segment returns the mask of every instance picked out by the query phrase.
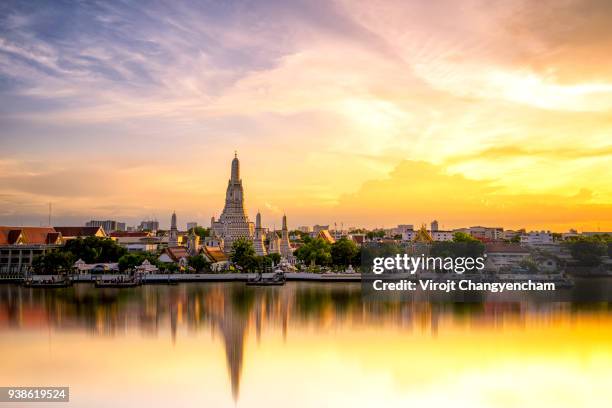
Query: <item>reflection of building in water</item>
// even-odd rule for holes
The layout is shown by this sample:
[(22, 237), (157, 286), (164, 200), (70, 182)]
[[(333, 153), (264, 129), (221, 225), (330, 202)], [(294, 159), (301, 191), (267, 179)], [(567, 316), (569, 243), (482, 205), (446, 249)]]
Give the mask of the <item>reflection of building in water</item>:
[[(244, 345), (247, 328), (248, 317), (240, 309), (244, 305), (242, 301), (235, 302), (230, 290), (225, 291), (217, 288), (216, 290), (211, 290), (204, 299), (204, 318), (208, 320), (213, 329), (218, 329), (222, 335), (225, 350), (228, 372), (230, 379), (232, 395), (235, 401), (237, 401), (240, 387), (240, 382), (243, 360)], [(244, 287), (241, 291), (236, 294), (239, 296), (243, 295)]]
[[(268, 330), (280, 331), (287, 342), (291, 340), (291, 333), (314, 329), (386, 327), (434, 336), (461, 329), (467, 331), (487, 327), (491, 331), (513, 323), (518, 327), (550, 325), (565, 321), (572, 324), (580, 310), (568, 303), (533, 304), (519, 303), (438, 304), (401, 302), (389, 303), (363, 303), (359, 285), (325, 285), (290, 283), (281, 288), (264, 288), (253, 290), (242, 285), (218, 283), (201, 285), (146, 286), (130, 290), (123, 289), (103, 291), (84, 285), (77, 285), (65, 291), (30, 289), (12, 285), (0, 285), (0, 335), (9, 328), (43, 328), (50, 327), (67, 330), (81, 329), (99, 335), (124, 335), (135, 329), (147, 333), (164, 333), (178, 343), (187, 328), (190, 335), (198, 331), (207, 331), (218, 335), (224, 346), (232, 396), (237, 400), (239, 396), (242, 371), (245, 366), (245, 345), (250, 327), (258, 338)], [(609, 313), (605, 308), (601, 313)]]
[(225, 311), (223, 318), (219, 323), (225, 346), (226, 357), (231, 384), (233, 399), (237, 400), (239, 395), (240, 381), (243, 359), (244, 344), (246, 328), (246, 320), (234, 315), (231, 308), (229, 306)]

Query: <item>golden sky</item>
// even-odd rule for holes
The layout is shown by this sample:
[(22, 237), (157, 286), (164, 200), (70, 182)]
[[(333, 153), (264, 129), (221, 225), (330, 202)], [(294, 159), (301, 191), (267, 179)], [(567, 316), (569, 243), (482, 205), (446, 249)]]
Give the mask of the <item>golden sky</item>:
[(475, 1), (399, 1), (277, 2), (152, 5), (144, 10), (120, 5), (31, 6), (9, 3), (0, 9), (0, 186), (0, 224), (46, 224), (48, 202), (53, 202), (55, 223), (79, 224), (91, 218), (115, 218), (132, 224), (156, 216), (164, 227), (176, 209), (181, 227), (190, 220), (206, 224), (221, 211), (233, 152), (238, 149), (250, 216), (260, 210), (266, 226), (279, 226), (283, 211), (287, 213), (290, 227), (315, 223), (373, 227), (438, 220), (446, 228), (481, 225), (531, 229), (612, 231), (612, 24), (612, 4), (606, 1)]

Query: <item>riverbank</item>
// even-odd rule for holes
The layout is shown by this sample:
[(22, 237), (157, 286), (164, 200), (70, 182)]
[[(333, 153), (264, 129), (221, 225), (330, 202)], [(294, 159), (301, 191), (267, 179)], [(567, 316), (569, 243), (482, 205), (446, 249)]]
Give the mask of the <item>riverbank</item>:
[[(254, 278), (256, 274), (230, 273), (215, 274), (211, 273), (204, 273), (202, 274), (147, 274), (141, 276), (141, 283), (146, 284), (187, 282), (246, 282), (250, 278)], [(289, 272), (285, 274), (287, 281), (305, 281), (328, 282), (357, 282), (361, 281), (361, 275), (358, 273), (322, 273), (324, 274), (301, 272)], [(112, 274), (80, 274), (69, 277), (74, 283), (85, 282), (94, 282), (97, 280), (108, 281), (117, 279), (123, 277), (127, 280), (132, 278), (128, 275)], [(50, 280), (57, 275), (34, 275), (30, 278), (35, 282)], [(20, 283), (19, 280), (12, 279), (5, 281), (7, 283)], [(272, 273), (263, 273), (264, 277), (272, 276)]]

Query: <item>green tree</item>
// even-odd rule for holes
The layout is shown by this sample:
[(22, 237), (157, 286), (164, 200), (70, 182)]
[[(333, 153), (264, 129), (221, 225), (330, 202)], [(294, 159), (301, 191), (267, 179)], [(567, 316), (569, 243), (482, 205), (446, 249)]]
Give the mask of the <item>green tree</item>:
[(209, 271), (210, 269), (210, 263), (204, 256), (200, 254), (201, 255), (192, 256), (188, 258), (188, 265), (193, 268), (197, 271), (205, 271), (203, 270)]
[(569, 243), (570, 252), (572, 257), (582, 266), (596, 266), (600, 264), (602, 256), (604, 256), (607, 251), (607, 245), (601, 240), (596, 237), (582, 237)]
[(257, 256), (251, 241), (245, 238), (240, 238), (233, 242), (230, 256), (230, 260), (244, 272), (250, 272), (256, 269), (258, 263)]
[(290, 235), (297, 236), (299, 241), (304, 241), (307, 237), (311, 237), (309, 233), (298, 230), (293, 230)]
[(32, 266), (35, 272), (39, 274), (56, 274), (59, 272), (66, 272), (70, 271), (75, 261), (74, 255), (69, 252), (59, 250), (55, 250), (35, 257), (32, 262)]
[(69, 252), (73, 254), (76, 259), (81, 259), (87, 263), (101, 263), (118, 262), (119, 258), (126, 254), (127, 250), (119, 245), (113, 240), (109, 238), (105, 238), (90, 236), (91, 237), (81, 238), (81, 237), (67, 241), (63, 248), (61, 250), (64, 252)]
[(177, 263), (171, 262), (167, 262), (165, 263), (161, 263), (161, 269), (167, 273), (175, 273), (179, 271), (179, 266)]
[(202, 240), (209, 236), (210, 236), (210, 228), (206, 228), (199, 226), (197, 226), (189, 230), (189, 233), (193, 232), (192, 231), (202, 239)]
[(470, 235), (464, 232), (455, 232), (453, 235), (453, 242), (468, 242), (479, 241)]
[(519, 264), (520, 267), (525, 268), (531, 273), (537, 273), (538, 270), (536, 262), (532, 259), (531, 258), (527, 258), (520, 261)]
[(346, 238), (342, 238), (331, 245), (331, 260), (334, 265), (345, 266), (355, 264), (359, 254), (359, 249), (353, 241)]
[(128, 270), (133, 269), (137, 266), (141, 265), (147, 259), (151, 264), (159, 266), (159, 263), (157, 258), (157, 254), (150, 252), (144, 252), (133, 252), (127, 253), (119, 258), (118, 264), (120, 271), (124, 271)]
[(366, 238), (370, 240), (372, 240), (376, 238), (383, 238), (385, 235), (385, 231), (381, 229), (376, 229), (378, 230), (373, 230), (366, 233)]
[(328, 265), (331, 263), (331, 247), (329, 243), (320, 238), (308, 238), (294, 253), (299, 260), (307, 264)]
[(270, 253), (265, 256), (266, 259), (269, 264), (272, 265), (272, 264), (277, 265), (280, 263), (281, 259), (281, 258), (280, 254), (276, 253)]

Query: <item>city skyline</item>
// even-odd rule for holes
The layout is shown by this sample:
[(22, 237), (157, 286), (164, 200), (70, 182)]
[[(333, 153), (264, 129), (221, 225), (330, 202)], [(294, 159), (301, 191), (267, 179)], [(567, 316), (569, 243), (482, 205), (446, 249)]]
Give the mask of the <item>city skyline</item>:
[(53, 204), (54, 223), (80, 225), (91, 219), (116, 219), (133, 225), (153, 216), (165, 227), (175, 209), (182, 224), (192, 220), (207, 227), (211, 216), (218, 216), (228, 175), (226, 163), (237, 149), (242, 159), (249, 218), (260, 211), (267, 224), (278, 227), (283, 213), (291, 214), (290, 225), (339, 224), (370, 228), (408, 223), (416, 225), (438, 219), (447, 229), (481, 224), (512, 229), (612, 231), (612, 172), (610, 168), (612, 121), (611, 4), (595, 1), (540, 2), (536, 5), (519, 1), (488, 2), (474, 1), (441, 4), (344, 2), (238, 2), (129, 5), (85, 3), (70, 5), (4, 2), (0, 8), (0, 225), (46, 225), (49, 201)]

